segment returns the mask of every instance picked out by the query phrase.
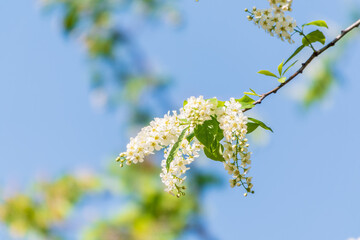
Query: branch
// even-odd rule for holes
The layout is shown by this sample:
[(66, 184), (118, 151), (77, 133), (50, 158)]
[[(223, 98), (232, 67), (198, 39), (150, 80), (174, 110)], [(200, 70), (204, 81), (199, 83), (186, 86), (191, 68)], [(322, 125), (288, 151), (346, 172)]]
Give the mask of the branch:
[[(260, 104), (266, 97), (272, 94), (274, 94), (280, 89), (300, 74), (302, 74), (303, 71), (312, 61), (314, 59), (325, 51), (329, 48), (333, 46), (342, 38), (348, 33), (354, 29), (360, 26), (360, 19), (357, 20), (357, 21), (344, 30), (341, 31), (340, 35), (339, 35), (332, 41), (319, 50), (318, 51), (314, 51), (310, 57), (306, 60), (298, 70), (283, 83), (282, 82), (279, 86), (268, 92), (260, 95), (260, 98), (252, 104), (255, 105)], [(250, 110), (250, 108), (246, 109), (244, 109), (243, 112)]]

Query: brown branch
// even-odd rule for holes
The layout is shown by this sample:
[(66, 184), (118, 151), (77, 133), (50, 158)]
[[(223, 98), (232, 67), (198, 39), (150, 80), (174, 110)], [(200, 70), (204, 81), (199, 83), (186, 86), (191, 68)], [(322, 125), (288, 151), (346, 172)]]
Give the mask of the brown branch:
[[(272, 94), (274, 94), (280, 89), (300, 74), (302, 74), (303, 70), (310, 64), (310, 62), (329, 48), (335, 45), (338, 41), (355, 28), (360, 26), (360, 19), (359, 19), (347, 28), (341, 31), (340, 35), (339, 35), (328, 44), (319, 50), (318, 51), (314, 51), (312, 54), (293, 75), (288, 78), (285, 82), (280, 84), (279, 86), (268, 92), (260, 95), (260, 98), (252, 104), (255, 105), (260, 104), (266, 97)], [(252, 108), (247, 108), (249, 109), (244, 109), (243, 112), (245, 112), (251, 109)]]

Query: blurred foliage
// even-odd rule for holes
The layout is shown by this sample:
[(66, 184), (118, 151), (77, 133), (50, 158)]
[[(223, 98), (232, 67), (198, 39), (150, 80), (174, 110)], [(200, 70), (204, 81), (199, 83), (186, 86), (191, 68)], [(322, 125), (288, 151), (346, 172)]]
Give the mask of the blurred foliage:
[[(145, 101), (138, 101), (144, 92), (164, 90), (164, 88), (169, 82), (169, 78), (160, 73), (156, 72), (147, 58), (144, 53), (137, 44), (136, 37), (136, 32), (139, 27), (140, 23), (144, 23), (170, 21), (175, 24), (179, 23), (180, 16), (176, 9), (172, 0), (78, 0), (42, 0), (43, 5), (45, 10), (58, 13), (63, 30), (66, 35), (79, 39), (82, 44), (85, 48), (91, 67), (91, 87), (94, 93), (91, 95), (93, 106), (100, 109), (105, 107), (113, 109), (118, 107), (122, 103), (131, 104), (130, 108), (135, 115), (140, 108), (148, 108)], [(151, 97), (156, 98), (158, 92)]]
[(10, 231), (13, 236), (24, 236), (28, 233), (31, 232), (40, 236), (46, 239), (58, 239), (52, 230), (55, 225), (61, 222), (68, 217), (76, 204), (85, 194), (94, 191), (98, 185), (98, 180), (93, 176), (78, 176), (66, 175), (52, 182), (42, 182), (36, 185), (37, 192), (33, 195), (28, 195), (21, 193), (10, 196), (0, 203), (0, 220), (8, 226)]
[[(216, 176), (200, 172), (194, 167), (191, 172), (187, 194), (184, 198), (178, 199), (164, 192), (159, 176), (160, 170), (148, 162), (140, 166), (130, 166), (125, 169), (114, 167), (105, 173), (105, 177), (100, 175), (81, 177), (72, 174), (66, 175), (52, 182), (43, 182), (36, 184), (35, 191), (28, 194), (24, 193), (1, 197), (0, 206), (0, 219), (8, 228), (12, 236), (25, 238), (30, 235), (35, 235), (39, 239), (73, 239), (58, 231), (57, 226), (65, 223), (76, 213), (79, 202), (86, 204), (90, 195), (99, 196), (110, 189), (110, 198), (122, 197), (121, 204), (113, 210), (113, 215), (99, 219), (94, 223), (89, 223), (83, 231), (82, 240), (122, 240), (169, 240), (178, 238), (188, 233), (193, 233), (201, 239), (212, 239), (203, 225), (201, 214), (201, 196), (206, 187), (218, 184), (219, 180)], [(80, 40), (86, 51), (91, 68), (92, 76), (91, 82), (93, 102), (96, 107), (116, 107), (125, 100), (132, 110), (134, 122), (140, 120), (148, 120), (149, 112), (143, 101), (138, 101), (148, 90), (153, 89), (155, 98), (162, 95), (170, 79), (156, 72), (137, 44), (134, 35), (139, 20), (170, 20), (176, 24), (181, 20), (172, 0), (42, 0), (45, 9), (58, 12), (63, 31), (66, 35)], [(310, 105), (325, 96), (334, 81), (334, 65), (345, 48), (341, 48), (335, 57), (327, 59), (317, 72), (304, 100), (305, 105)]]
[[(188, 190), (188, 195), (180, 200), (164, 192), (159, 176), (160, 169), (148, 162), (144, 165), (121, 169), (116, 166), (103, 174), (98, 174), (84, 178), (80, 178), (73, 174), (67, 174), (60, 178), (51, 182), (36, 183), (34, 190), (1, 197), (0, 206), (0, 221), (7, 226), (12, 237), (43, 239), (99, 239), (103, 240), (122, 239), (130, 240), (175, 239), (185, 234), (195, 234), (201, 239), (211, 239), (202, 223), (200, 202), (202, 193), (206, 187), (219, 183), (217, 176), (201, 173), (194, 168), (189, 176), (191, 184)], [(179, 23), (180, 17), (174, 6), (175, 0), (130, 0), (126, 1), (110, 0), (41, 0), (45, 10), (57, 13), (65, 35), (80, 41), (85, 49), (91, 69), (91, 101), (96, 108), (117, 108), (123, 102), (132, 114), (130, 123), (134, 124), (148, 120), (150, 113), (154, 113), (154, 106), (162, 106), (169, 102), (162, 99), (170, 79), (155, 71), (136, 41), (136, 32), (139, 22), (143, 21), (149, 23), (169, 20), (173, 23)], [(85, 218), (85, 229), (73, 229), (79, 227), (71, 222), (74, 217), (81, 215), (80, 205), (92, 204), (93, 198), (98, 198), (96, 209), (100, 209), (104, 203), (104, 195), (110, 199), (115, 199), (117, 203), (110, 216), (96, 217), (96, 223)], [(157, 103), (150, 106), (151, 101), (144, 101), (144, 95), (150, 99), (158, 99)], [(65, 227), (70, 224), (70, 228)]]
[(118, 215), (108, 220), (99, 221), (96, 225), (85, 232), (84, 239), (89, 240), (101, 239), (108, 240), (116, 239), (139, 240), (167, 240), (176, 239), (184, 234), (188, 232), (193, 232), (201, 239), (211, 239), (203, 226), (202, 227), (200, 197), (206, 187), (219, 183), (219, 179), (215, 176), (201, 173), (192, 168), (193, 174), (189, 176), (191, 179), (191, 185), (189, 186), (189, 194), (182, 199), (178, 199), (164, 192), (159, 176), (160, 169), (148, 162), (144, 165), (140, 166), (135, 165), (130, 166), (126, 169), (120, 169), (116, 166), (110, 170), (113, 177), (117, 178), (121, 189), (128, 199), (128, 204), (124, 206), (125, 210)]
[(325, 98), (331, 89), (336, 80), (335, 77), (335, 71), (334, 69), (335, 61), (329, 58), (322, 61), (319, 65), (316, 71), (311, 78), (311, 82), (306, 91), (303, 98), (303, 105), (307, 108), (319, 101)]
[[(328, 55), (321, 58), (319, 63), (316, 67), (316, 71), (313, 72), (310, 77), (309, 77), (311, 81), (308, 85), (303, 96), (302, 101), (304, 107), (308, 108), (314, 105), (314, 104), (323, 100), (327, 97), (334, 85), (342, 80), (341, 75), (341, 68), (337, 66), (343, 60), (342, 58), (347, 52), (349, 48), (348, 48), (356, 39), (358, 37), (356, 33), (352, 32), (342, 39), (336, 46)], [(360, 18), (360, 6), (357, 2), (352, 2), (349, 15), (352, 22)]]
[[(163, 191), (159, 178), (159, 169), (148, 162), (142, 166), (131, 166), (126, 169), (119, 169), (116, 165), (108, 171), (105, 176), (99, 176), (75, 177), (71, 175), (66, 175), (52, 182), (42, 182), (36, 185), (36, 192), (32, 194), (20, 193), (6, 198), (0, 205), (0, 220), (9, 227), (10, 234), (14, 237), (27, 237), (32, 234), (39, 239), (76, 239), (75, 232), (67, 233), (57, 227), (65, 224), (73, 215), (77, 215), (77, 205), (81, 199), (82, 206), (87, 204), (91, 198), (100, 197), (106, 192), (108, 197), (116, 199), (120, 203), (112, 211), (112, 216), (97, 219), (95, 223), (86, 223), (86, 229), (75, 229), (83, 233), (81, 239), (88, 240), (96, 239), (109, 240), (117, 239), (136, 240), (165, 240), (175, 239), (189, 232), (194, 233), (201, 239), (210, 239), (202, 223), (200, 202), (202, 192), (206, 187), (219, 183), (219, 179), (213, 175), (209, 175), (198, 172), (195, 167), (191, 176), (191, 184), (188, 195), (180, 200)], [(121, 197), (120, 201), (115, 197)]]

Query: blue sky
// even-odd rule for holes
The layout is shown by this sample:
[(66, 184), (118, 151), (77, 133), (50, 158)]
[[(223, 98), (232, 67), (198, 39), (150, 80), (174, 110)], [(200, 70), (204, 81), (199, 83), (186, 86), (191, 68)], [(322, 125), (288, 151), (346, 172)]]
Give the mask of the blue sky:
[[(359, 82), (360, 42), (358, 37), (339, 66), (343, 69), (343, 83), (334, 90), (326, 103), (317, 105), (308, 112), (302, 110), (290, 95), (297, 91), (295, 83), (267, 99), (248, 114), (260, 117), (275, 130), (269, 137), (268, 145), (252, 145), (253, 155), (252, 172), (256, 194), (244, 198), (238, 189), (231, 189), (228, 185), (208, 191), (205, 197), (206, 221), (211, 233), (218, 239), (242, 239), (251, 240), (266, 239), (283, 240), (321, 239), (334, 240), (360, 236), (360, 159), (358, 155), (360, 114), (357, 110)], [(110, 157), (124, 149), (125, 132), (121, 131), (116, 114), (99, 114), (92, 109), (89, 102), (89, 70), (84, 53), (76, 42), (63, 36), (53, 16), (43, 14), (34, 2), (29, 1), (19, 4), (14, 0), (1, 3), (0, 14), (1, 41), (0, 48), (1, 83), (0, 92), (0, 183), (16, 189), (35, 178), (39, 173), (58, 174), (66, 170), (84, 166), (97, 169), (105, 165)], [(139, 43), (146, 51), (148, 56), (175, 79), (171, 89), (171, 100), (176, 110), (186, 97), (201, 95), (223, 99), (238, 97), (250, 87), (262, 92), (274, 87), (276, 82), (262, 78), (256, 72), (261, 69), (273, 69), (296, 48), (267, 35), (247, 21), (243, 9), (255, 5), (254, 1), (235, 1), (203, 0), (197, 3), (193, 1), (184, 1), (179, 4), (187, 23), (180, 29), (173, 29), (167, 26), (141, 28), (138, 33)], [(344, 27), (350, 24), (347, 1), (312, 1), (310, 6), (308, 1), (294, 0), (293, 15), (299, 24), (323, 18), (330, 24), (330, 33), (335, 25)], [(210, 162), (207, 167), (216, 168), (227, 177), (219, 163)], [(301, 75), (296, 81), (306, 81)]]

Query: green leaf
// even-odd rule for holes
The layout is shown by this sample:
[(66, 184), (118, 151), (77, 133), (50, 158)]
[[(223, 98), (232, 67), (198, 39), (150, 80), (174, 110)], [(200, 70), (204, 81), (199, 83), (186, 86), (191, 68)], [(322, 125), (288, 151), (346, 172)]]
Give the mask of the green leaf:
[(280, 76), (282, 76), (282, 70), (284, 62), (283, 60), (278, 66), (278, 71)]
[(301, 45), (301, 46), (297, 48), (291, 56), (285, 61), (284, 65), (288, 62), (295, 56), (304, 48), (305, 48), (305, 45)]
[(202, 125), (197, 125), (194, 130), (195, 136), (204, 146), (209, 148), (210, 150), (212, 143), (217, 142), (221, 141), (224, 137), (223, 132), (219, 125), (219, 122), (213, 117), (211, 118), (213, 119), (204, 121)]
[(242, 109), (245, 109), (254, 107), (253, 102), (254, 104), (255, 100), (246, 95), (244, 96), (240, 99), (234, 99), (242, 105)]
[(287, 78), (286, 77), (282, 77), (277, 80), (281, 83), (284, 83), (285, 82)]
[(334, 59), (329, 58), (321, 62), (321, 64), (317, 67), (316, 71), (317, 72), (313, 74), (311, 83), (306, 90), (302, 100), (304, 107), (308, 108), (315, 103), (320, 101), (324, 99), (331, 89), (337, 80), (336, 70), (334, 68), (335, 63)]
[(225, 106), (225, 101), (218, 101), (217, 107), (221, 107)]
[(193, 132), (190, 133), (190, 134), (186, 136), (187, 141), (190, 143), (193, 139), (195, 137), (195, 133)]
[(254, 131), (255, 130), (256, 130), (259, 125), (260, 124), (249, 122), (247, 124), (247, 132), (248, 134)]
[(205, 100), (209, 100), (212, 105), (216, 107), (222, 107), (226, 104), (225, 103), (224, 101), (220, 101), (216, 98), (210, 98), (212, 99), (207, 99)]
[(218, 161), (224, 162), (225, 160), (223, 156), (224, 146), (220, 143), (216, 145), (217, 146), (211, 149), (206, 148), (208, 147), (204, 147), (204, 152), (207, 157), (213, 160)]
[(317, 30), (314, 31), (306, 35), (306, 39), (305, 36), (302, 40), (302, 43), (307, 46), (311, 44), (309, 43), (319, 42), (323, 44), (324, 46), (326, 39), (324, 35), (321, 31)]
[(248, 117), (248, 120), (252, 121), (253, 123), (257, 124), (261, 127), (266, 130), (268, 130), (272, 132), (274, 131), (264, 123), (261, 121), (254, 118)]
[(302, 25), (302, 27), (310, 25), (312, 25), (320, 27), (324, 27), (328, 28), (328, 27), (327, 23), (323, 20), (318, 20), (316, 21), (315, 21), (305, 24)]
[(71, 32), (78, 24), (79, 18), (77, 10), (74, 8), (70, 8), (66, 14), (63, 20), (63, 24), (64, 28), (67, 33)]
[(218, 100), (216, 98), (212, 98), (210, 99), (206, 99), (209, 100), (212, 105), (216, 107), (218, 106)]
[(298, 60), (297, 60), (289, 66), (284, 72), (283, 74), (285, 74), (291, 67), (295, 65)]
[(224, 137), (223, 132), (219, 125), (219, 123), (213, 115), (211, 120), (206, 120), (203, 124), (196, 126), (194, 130), (195, 136), (204, 146), (204, 152), (207, 157), (213, 160), (220, 161), (225, 161), (222, 155), (222, 152), (224, 148), (220, 142)]
[(181, 143), (185, 136), (186, 131), (190, 128), (188, 127), (186, 127), (181, 133), (177, 141), (173, 146), (172, 149), (171, 149), (166, 161), (166, 169), (169, 170), (170, 164), (173, 160), (179, 149)]
[(257, 95), (251, 92), (244, 92), (244, 94), (248, 95), (252, 95), (257, 96)]
[(253, 92), (244, 92), (244, 94), (248, 95), (259, 96), (261, 96)]
[(188, 101), (186, 100), (184, 100), (183, 105), (184, 108), (188, 103)]
[(258, 94), (254, 91), (254, 90), (250, 88), (250, 91), (252, 92), (244, 92), (244, 94), (257, 96), (260, 97), (262, 96)]
[(257, 73), (262, 74), (268, 76), (274, 77), (277, 78), (279, 77), (277, 76), (273, 73), (267, 70), (261, 70)]

